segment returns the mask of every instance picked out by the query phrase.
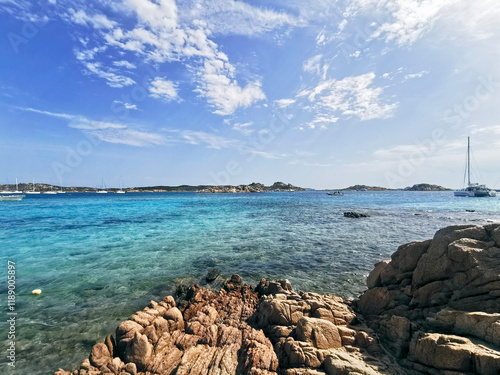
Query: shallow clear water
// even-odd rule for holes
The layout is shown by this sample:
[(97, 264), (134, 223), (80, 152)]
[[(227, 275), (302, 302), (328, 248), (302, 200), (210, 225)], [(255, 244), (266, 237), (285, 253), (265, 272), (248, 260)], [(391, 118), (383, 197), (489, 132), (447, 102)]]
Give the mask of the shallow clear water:
[[(226, 277), (238, 272), (248, 284), (255, 284), (262, 278), (288, 278), (296, 289), (341, 295), (345, 297), (358, 295), (364, 288), (364, 279), (375, 263), (388, 257), (403, 243), (431, 238), (436, 230), (452, 224), (478, 224), (500, 220), (500, 198), (475, 199), (454, 197), (452, 192), (348, 192), (343, 196), (329, 196), (324, 192), (295, 192), (290, 193), (236, 194), (221, 195), (188, 193), (68, 194), (53, 196), (28, 196), (20, 202), (0, 202), (0, 253), (6, 282), (8, 259), (16, 262), (16, 355), (16, 368), (3, 373), (50, 374), (59, 367), (74, 368), (88, 353), (94, 343), (100, 341), (133, 312), (144, 307), (151, 299), (159, 300), (173, 291), (176, 278), (192, 278), (196, 281), (205, 275), (209, 268), (218, 267)], [(2, 322), (2, 332), (0, 365), (5, 369), (7, 345), (7, 284), (3, 281), (0, 288), (5, 313)], [(371, 217), (363, 219), (343, 218), (344, 211), (367, 212)], [(30, 295), (35, 287), (44, 290), (40, 296)]]

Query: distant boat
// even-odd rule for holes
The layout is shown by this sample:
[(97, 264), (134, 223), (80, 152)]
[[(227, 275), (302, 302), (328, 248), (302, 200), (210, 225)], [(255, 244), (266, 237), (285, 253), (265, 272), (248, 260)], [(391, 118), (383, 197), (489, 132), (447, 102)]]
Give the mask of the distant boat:
[(105, 185), (104, 180), (102, 180), (101, 190), (97, 190), (96, 193), (101, 194), (107, 194), (108, 192)]
[(33, 179), (32, 190), (30, 191), (25, 191), (24, 194), (40, 194), (40, 192), (39, 191), (35, 191), (35, 182), (33, 177)]
[(485, 185), (481, 185), (477, 183), (471, 183), (470, 176), (470, 137), (468, 137), (467, 159), (466, 163), (467, 187), (461, 189), (454, 192), (454, 195), (460, 197), (495, 197), (496, 195), (495, 190), (487, 188)]
[(124, 185), (123, 187), (123, 181), (121, 177), (120, 178), (120, 189), (115, 192), (115, 193), (120, 194), (125, 194), (125, 191), (123, 189)]
[(67, 193), (63, 190), (62, 181), (60, 181), (60, 190), (56, 191), (57, 194), (64, 194)]
[(334, 192), (330, 192), (326, 193), (329, 195), (338, 196), (342, 196), (345, 194), (339, 191), (335, 191)]
[(16, 177), (16, 189), (13, 193), (12, 191), (11, 194), (23, 194), (21, 193), (23, 192), (19, 191), (18, 186), (18, 181)]
[(22, 200), (25, 196), (26, 195), (21, 195), (17, 194), (19, 195), (0, 195), (0, 201), (18, 201)]

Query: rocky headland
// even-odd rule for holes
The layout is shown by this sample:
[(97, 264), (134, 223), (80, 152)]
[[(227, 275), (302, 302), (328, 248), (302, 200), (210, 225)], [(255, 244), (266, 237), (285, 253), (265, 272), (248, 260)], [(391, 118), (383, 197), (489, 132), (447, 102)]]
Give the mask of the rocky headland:
[[(402, 190), (406, 191), (447, 191), (452, 190), (438, 185), (424, 183), (419, 183), (421, 184), (416, 184), (412, 186), (407, 187)], [(395, 189), (376, 186), (358, 185), (354, 185), (343, 189), (338, 190), (345, 191), (396, 191), (402, 189)]]
[(73, 372), (58, 370), (55, 375), (89, 375), (112, 374), (122, 375), (185, 374), (284, 374), (289, 375), (346, 374), (443, 374), (448, 375), (473, 374), (500, 375), (500, 223), (483, 226), (453, 226), (438, 231), (432, 240), (410, 243), (399, 247), (389, 260), (378, 263), (367, 279), (368, 290), (356, 300), (347, 300), (328, 294), (296, 292), (287, 280), (270, 281), (262, 280), (256, 287), (245, 285), (237, 274), (225, 280), (213, 269), (205, 278), (210, 283), (204, 288), (197, 286), (178, 288), (177, 299), (169, 295), (159, 302), (154, 302), (119, 325), (115, 333), (93, 347), (89, 357)]

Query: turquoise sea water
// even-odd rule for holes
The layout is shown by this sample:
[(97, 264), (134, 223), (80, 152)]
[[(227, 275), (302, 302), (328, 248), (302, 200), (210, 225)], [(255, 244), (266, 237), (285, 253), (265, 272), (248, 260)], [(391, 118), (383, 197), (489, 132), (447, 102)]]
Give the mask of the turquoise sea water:
[[(88, 355), (92, 345), (114, 331), (118, 324), (153, 299), (157, 301), (174, 291), (175, 279), (192, 278), (195, 283), (211, 268), (218, 267), (226, 277), (238, 272), (248, 284), (255, 284), (262, 278), (288, 278), (297, 290), (332, 293), (346, 297), (358, 295), (364, 288), (364, 279), (375, 263), (388, 257), (403, 243), (431, 238), (436, 230), (452, 224), (480, 224), (500, 220), (500, 198), (475, 199), (454, 197), (452, 192), (346, 192), (345, 196), (329, 196), (324, 192), (295, 192), (289, 193), (237, 194), (153, 193), (101, 194), (76, 194), (28, 196), (20, 202), (0, 202), (0, 254), (3, 271), (1, 290), (3, 311), (0, 367), (1, 373), (32, 374), (51, 374), (60, 367), (71, 370)], [(16, 370), (7, 368), (7, 260), (15, 261), (16, 268)], [(344, 211), (367, 212), (371, 217), (363, 219), (343, 218)], [(39, 297), (30, 294), (37, 287), (44, 291)]]

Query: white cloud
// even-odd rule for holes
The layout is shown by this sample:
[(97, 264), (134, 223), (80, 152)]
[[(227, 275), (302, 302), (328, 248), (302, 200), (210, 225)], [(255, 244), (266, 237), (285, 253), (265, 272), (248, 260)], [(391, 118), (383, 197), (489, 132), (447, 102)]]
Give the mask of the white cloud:
[(295, 103), (297, 101), (294, 99), (282, 99), (278, 100), (273, 101), (281, 108), (285, 108)]
[(80, 116), (75, 116), (70, 123), (69, 126), (76, 129), (85, 130), (94, 130), (117, 129), (125, 129), (128, 127), (122, 124), (100, 121), (90, 120), (84, 117)]
[(213, 113), (221, 115), (229, 115), (234, 113), (240, 107), (244, 108), (248, 107), (257, 101), (267, 99), (261, 88), (261, 83), (258, 81), (248, 83), (244, 88), (240, 87), (234, 77), (234, 67), (230, 64), (219, 59), (206, 60), (201, 73), (200, 86), (197, 91), (207, 98), (208, 102), (214, 106), (216, 110)]
[(31, 108), (15, 107), (18, 109), (25, 111), (32, 112), (36, 113), (50, 116), (55, 117), (66, 119), (70, 120), (76, 118), (74, 117), (76, 116), (62, 113), (56, 113), (48, 111), (39, 110)]
[(437, 157), (441, 158), (445, 155), (450, 155), (460, 151), (464, 150), (464, 142), (460, 140), (450, 140), (444, 141), (440, 140), (439, 142), (433, 141), (416, 142), (415, 144), (398, 145), (394, 146), (388, 146), (374, 151), (372, 157), (372, 161), (376, 163), (386, 161), (397, 161), (412, 158), (437, 158)]
[(266, 159), (284, 159), (286, 156), (286, 154), (282, 154), (270, 152), (253, 150), (249, 150), (248, 153), (249, 153), (256, 156), (262, 157)]
[(420, 78), (429, 73), (430, 72), (425, 70), (417, 73), (412, 73), (405, 75), (404, 79), (405, 81), (411, 79), (416, 78)]
[(460, 42), (466, 40), (471, 40), (478, 41), (496, 37), (500, 31), (500, 25), (498, 21), (500, 17), (500, 3), (496, 0), (483, 0), (478, 2), (468, 1), (458, 1), (452, 2), (450, 6), (442, 16), (443, 22), (445, 27), (443, 31), (447, 33), (449, 38), (453, 38), (455, 41)]
[(305, 61), (303, 65), (303, 69), (305, 72), (309, 72), (323, 77), (325, 80), (329, 65), (325, 63), (324, 64), (322, 63), (323, 57), (323, 55), (319, 54), (312, 57)]
[(111, 29), (116, 26), (116, 22), (108, 19), (105, 15), (101, 14), (89, 15), (83, 10), (76, 11), (70, 8), (69, 13), (72, 21), (78, 24), (87, 26), (88, 25), (92, 26), (97, 29)]
[(114, 61), (113, 64), (114, 65), (118, 67), (123, 67), (129, 69), (135, 69), (136, 67), (136, 65), (125, 60), (121, 60), (119, 61)]
[(246, 123), (235, 123), (232, 127), (232, 129), (241, 133), (246, 136), (251, 135), (254, 131), (254, 129), (250, 129), (251, 126), (253, 126), (253, 122), (248, 122)]
[(496, 134), (496, 135), (500, 134), (500, 125), (486, 126), (482, 126), (474, 125), (469, 127), (471, 129), (470, 132), (472, 135), (491, 134)]
[(228, 0), (193, 0), (180, 2), (180, 18), (185, 22), (192, 24), (202, 19), (206, 26), (213, 34), (221, 34), (258, 35), (277, 29), (289, 26), (299, 26), (304, 25), (303, 21), (292, 15), (282, 11), (280, 12), (251, 5), (242, 1)]
[(154, 97), (158, 99), (162, 99), (168, 102), (173, 100), (178, 99), (177, 89), (175, 84), (171, 81), (165, 80), (157, 76), (151, 83), (150, 92), (152, 97)]
[(87, 118), (83, 116), (39, 110), (31, 108), (22, 108), (18, 107), (18, 109), (58, 118), (69, 120), (68, 126), (72, 128), (80, 130), (88, 134), (93, 136), (102, 141), (109, 143), (121, 144), (139, 147), (154, 145), (161, 145), (166, 143), (167, 139), (161, 134), (139, 130), (132, 128), (128, 125), (117, 123), (93, 120)]
[(97, 62), (85, 62), (84, 65), (87, 71), (98, 76), (98, 77), (102, 78), (106, 80), (108, 85), (115, 88), (120, 88), (132, 85), (137, 83), (132, 79), (123, 75), (116, 74), (109, 70), (104, 70), (107, 68), (102, 68), (101, 64)]
[(207, 147), (215, 149), (232, 148), (236, 148), (240, 142), (220, 136), (200, 131), (193, 131), (187, 130), (181, 132), (181, 137), (185, 143), (193, 144), (194, 145), (203, 144), (207, 145)]
[(297, 97), (307, 97), (312, 106), (309, 108), (320, 114), (316, 119), (323, 117), (333, 119), (337, 117), (333, 114), (339, 113), (345, 116), (356, 116), (363, 120), (368, 120), (380, 118), (387, 118), (392, 116), (398, 104), (383, 104), (380, 97), (383, 91), (380, 87), (371, 87), (375, 77), (375, 73), (368, 73), (358, 76), (347, 77), (341, 80), (327, 80), (322, 82), (312, 89), (300, 92)]
[[(183, 61), (192, 71), (196, 72), (194, 76), (197, 87), (196, 91), (204, 97), (214, 108), (213, 114), (228, 115), (232, 114), (239, 108), (245, 108), (267, 97), (262, 90), (260, 81), (255, 80), (242, 87), (236, 79), (236, 71), (224, 53), (220, 51), (218, 45), (209, 39), (211, 32), (207, 27), (207, 22), (192, 19), (190, 24), (186, 24), (186, 17), (180, 20), (176, 3), (172, 0), (164, 0), (157, 3), (141, 0), (125, 0), (126, 8), (137, 15), (139, 23), (129, 30), (117, 28), (109, 32), (104, 36), (107, 46), (112, 46), (144, 56), (149, 60), (159, 63), (175, 61)], [(170, 100), (177, 98), (175, 86), (169, 81), (153, 81), (152, 95)], [(253, 8), (243, 3), (235, 2), (234, 4), (228, 3), (211, 6), (213, 11), (229, 6), (241, 12), (245, 11), (248, 16)], [(270, 12), (262, 11), (257, 17), (268, 17), (269, 22), (275, 22)], [(224, 22), (228, 21), (225, 17)]]
[(160, 134), (147, 132), (126, 128), (123, 129), (109, 128), (107, 129), (102, 129), (94, 130), (90, 133), (102, 141), (109, 143), (122, 144), (132, 146), (140, 147), (154, 145), (163, 145), (167, 141), (164, 136)]
[(126, 102), (115, 100), (114, 103), (121, 105), (127, 109), (130, 110), (139, 110), (139, 109), (136, 104), (133, 104)]
[(310, 122), (307, 124), (309, 128), (314, 129), (318, 127), (321, 129), (326, 129), (328, 124), (330, 124), (338, 122), (339, 118), (338, 117), (330, 116), (325, 116), (320, 114), (316, 114), (315, 118)]
[(291, 161), (287, 164), (294, 165), (299, 165), (309, 167), (333, 167), (333, 164), (325, 163), (309, 162), (301, 160), (292, 160), (294, 161)]
[(354, 7), (366, 13), (390, 14), (392, 19), (383, 23), (372, 33), (371, 38), (382, 38), (389, 42), (394, 42), (400, 46), (410, 45), (419, 39), (434, 26), (435, 22), (442, 16), (444, 8), (451, 4), (453, 0), (355, 0), (353, 3)]

